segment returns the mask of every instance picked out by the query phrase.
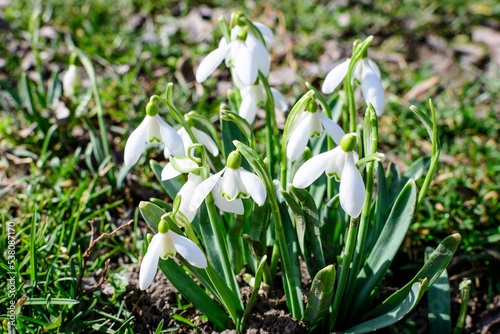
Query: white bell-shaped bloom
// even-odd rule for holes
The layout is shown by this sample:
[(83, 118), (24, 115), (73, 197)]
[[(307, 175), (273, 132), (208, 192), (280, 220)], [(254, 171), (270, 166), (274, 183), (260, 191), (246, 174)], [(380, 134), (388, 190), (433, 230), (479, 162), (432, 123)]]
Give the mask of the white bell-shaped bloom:
[(200, 64), (196, 73), (196, 80), (201, 83), (205, 81), (215, 70), (225, 58), (227, 66), (234, 66), (234, 74), (241, 83), (246, 86), (254, 84), (258, 76), (258, 71), (262, 72), (266, 77), (269, 73), (270, 65), (270, 56), (265, 46), (254, 36), (250, 33), (246, 33), (246, 28), (244, 31), (239, 29), (237, 33), (231, 33), (231, 40), (228, 44), (224, 37), (220, 42), (218, 48), (210, 53)]
[(350, 216), (354, 218), (358, 217), (363, 209), (365, 202), (365, 188), (363, 180), (359, 171), (356, 165), (358, 158), (357, 152), (351, 151), (346, 153), (340, 145), (334, 149), (315, 156), (306, 161), (297, 171), (293, 179), (293, 185), (297, 188), (305, 188), (312, 184), (323, 172), (329, 177), (335, 177), (337, 181), (340, 180), (340, 188), (339, 193), (340, 203), (344, 211)]
[[(379, 69), (375, 62), (368, 58), (362, 58), (355, 66), (353, 73), (353, 77), (360, 81), (361, 85), (362, 94), (367, 104), (371, 103), (376, 111), (377, 116), (382, 116), (385, 105), (385, 95), (381, 80), (381, 74)], [(326, 94), (332, 93), (343, 81), (348, 71), (350, 59), (348, 59), (335, 67), (327, 74), (322, 87), (322, 92)]]
[(178, 133), (157, 114), (153, 116), (147, 115), (137, 129), (135, 129), (129, 137), (125, 145), (124, 158), (125, 164), (131, 166), (135, 164), (139, 160), (146, 142), (152, 143), (156, 142), (160, 143), (163, 142), (165, 146), (164, 150), (164, 154), (167, 159), (170, 155), (177, 156), (185, 155), (185, 150), (183, 142)]
[(234, 151), (229, 155), (227, 165), (220, 172), (207, 178), (197, 187), (192, 197), (190, 204), (189, 209), (194, 211), (199, 207), (208, 194), (212, 191), (215, 203), (221, 210), (228, 212), (233, 212), (241, 215), (244, 213), (242, 200), (240, 199), (251, 197), (259, 206), (263, 205), (267, 196), (266, 189), (264, 183), (260, 177), (240, 167), (241, 161), (240, 152)]
[[(198, 207), (194, 208), (189, 207), (196, 189), (203, 181), (202, 177), (193, 173), (188, 173), (188, 179), (182, 187), (177, 195), (181, 197), (179, 211), (184, 214), (191, 223), (196, 215)], [(216, 206), (223, 211), (242, 215), (244, 211), (243, 203), (241, 201), (237, 202), (231, 202), (222, 196), (219, 190), (222, 181), (219, 179), (215, 187), (211, 190), (214, 200)], [(168, 180), (181, 174), (181, 172), (177, 171), (169, 162), (162, 171), (162, 180)], [(198, 167), (195, 163), (188, 159), (176, 159), (176, 164), (186, 170), (193, 167), (193, 165), (189, 165), (188, 160), (195, 166), (193, 169)], [(179, 162), (179, 160), (184, 160), (183, 162)]]
[[(250, 125), (255, 121), (256, 113), (258, 108), (264, 106), (267, 101), (267, 95), (264, 87), (260, 82), (256, 85), (247, 86), (241, 89), (240, 94), (241, 92), (242, 101), (239, 110), (239, 115), (249, 122)], [(288, 104), (285, 98), (277, 89), (271, 88), (271, 92), (273, 96), (275, 108), (279, 110), (285, 112), (288, 108)]]
[(287, 146), (287, 157), (292, 161), (294, 161), (302, 155), (310, 138), (320, 136), (324, 128), (328, 135), (333, 139), (336, 144), (339, 144), (345, 133), (340, 126), (330, 119), (323, 115), (317, 109), (317, 104), (314, 102), (309, 102), (312, 103), (313, 107), (303, 111), (297, 115), (291, 129)]
[[(191, 131), (192, 131), (196, 139), (200, 144), (204, 145), (207, 150), (214, 156), (216, 156), (220, 153), (217, 145), (210, 135), (194, 127), (191, 127)], [(177, 132), (180, 136), (183, 142), (184, 146), (186, 150), (185, 155), (187, 155), (187, 150), (193, 143), (193, 142), (184, 127), (181, 127)]]
[(81, 77), (79, 69), (76, 65), (72, 64), (71, 64), (63, 77), (62, 83), (64, 95), (67, 97), (73, 96), (75, 92), (75, 91), (80, 85), (81, 81)]
[(156, 274), (158, 263), (160, 258), (164, 259), (175, 256), (177, 252), (193, 266), (203, 269), (207, 267), (207, 261), (203, 252), (194, 242), (187, 238), (169, 230), (165, 233), (159, 233), (154, 236), (150, 244), (141, 264), (139, 276), (139, 286), (141, 290), (147, 289), (151, 284)]

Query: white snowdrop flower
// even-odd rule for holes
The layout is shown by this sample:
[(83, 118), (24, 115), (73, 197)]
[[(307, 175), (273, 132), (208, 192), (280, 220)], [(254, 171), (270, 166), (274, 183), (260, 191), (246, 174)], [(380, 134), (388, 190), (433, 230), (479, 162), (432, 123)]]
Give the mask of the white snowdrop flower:
[(145, 109), (147, 114), (137, 129), (134, 130), (127, 140), (124, 153), (124, 160), (126, 165), (132, 166), (139, 160), (146, 142), (153, 143), (153, 142), (164, 143), (164, 154), (167, 159), (170, 155), (177, 156), (185, 155), (185, 151), (183, 142), (179, 134), (158, 115), (157, 107), (150, 101)]
[(74, 96), (76, 90), (80, 85), (81, 81), (81, 77), (79, 69), (76, 65), (72, 64), (71, 64), (63, 77), (62, 83), (64, 95), (67, 97)]
[[(382, 116), (385, 105), (385, 93), (380, 79), (381, 75), (379, 68), (373, 61), (368, 58), (362, 58), (355, 66), (353, 73), (355, 78), (360, 81), (361, 85), (362, 95), (366, 102), (372, 104), (376, 112), (377, 116)], [(343, 81), (348, 71), (350, 59), (347, 60), (338, 65), (331, 70), (326, 77), (322, 87), (322, 92), (326, 94), (332, 93)]]
[[(189, 207), (196, 189), (203, 181), (202, 176), (190, 172), (188, 175), (188, 179), (177, 195), (181, 198), (179, 209), (180, 212), (184, 214), (191, 223), (196, 215), (198, 207), (194, 208)], [(224, 198), (220, 192), (221, 179), (219, 179), (215, 187), (211, 190), (214, 200), (216, 206), (223, 211), (242, 215), (244, 212), (243, 202), (231, 202)], [(180, 158), (170, 158), (175, 160), (175, 164), (184, 171), (197, 169), (198, 165), (189, 159), (182, 157)], [(162, 171), (162, 180), (168, 180), (181, 174), (181, 172), (176, 170), (173, 166), (173, 164), (169, 162)]]
[[(251, 125), (255, 120), (257, 109), (264, 106), (267, 101), (267, 95), (264, 87), (259, 81), (259, 84), (244, 87), (240, 90), (242, 101), (239, 110), (239, 115), (249, 122)], [(284, 112), (288, 109), (288, 104), (285, 98), (277, 89), (271, 88), (271, 92), (274, 100), (275, 108)]]
[[(205, 147), (213, 156), (217, 156), (219, 154), (219, 150), (217, 145), (210, 135), (194, 127), (190, 127), (191, 131), (193, 132), (194, 136), (199, 143), (205, 146)], [(185, 155), (187, 155), (187, 150), (193, 143), (193, 142), (184, 127), (181, 127), (177, 132), (181, 138), (183, 143), (186, 150)]]
[(324, 128), (328, 135), (333, 139), (336, 144), (339, 144), (344, 134), (344, 132), (340, 126), (330, 119), (318, 112), (318, 104), (313, 100), (311, 100), (306, 109), (297, 115), (291, 130), (287, 146), (287, 157), (292, 161), (294, 161), (302, 155), (310, 138), (314, 138), (316, 136), (320, 136)]
[(270, 57), (268, 52), (264, 45), (255, 38), (248, 38), (251, 34), (248, 33), (246, 28), (242, 28), (237, 35), (233, 36), (228, 44), (224, 37), (220, 42), (218, 48), (210, 53), (200, 64), (196, 73), (196, 80), (201, 83), (205, 81), (215, 70), (225, 58), (227, 66), (233, 66), (235, 75), (240, 82), (244, 85), (253, 85), (257, 79), (259, 70), (266, 76), (268, 75), (270, 66)]
[[(259, 206), (263, 205), (267, 196), (265, 186), (261, 178), (254, 174), (240, 167), (241, 163), (241, 154), (237, 151), (233, 151), (229, 156), (227, 160), (227, 166), (222, 169), (219, 173), (211, 176), (202, 182), (196, 189), (192, 197), (189, 208), (191, 210), (196, 210), (201, 204), (208, 194), (212, 191), (215, 203), (223, 211), (236, 213), (240, 215), (244, 214), (243, 204), (241, 199), (251, 197)], [(220, 200), (225, 198), (226, 202)], [(225, 204), (224, 208), (221, 204)]]
[(356, 142), (356, 138), (354, 134), (348, 134), (343, 137), (339, 146), (331, 150), (313, 157), (306, 161), (297, 171), (293, 179), (293, 185), (297, 188), (305, 188), (312, 184), (324, 172), (329, 177), (334, 177), (340, 181), (340, 188), (339, 193), (340, 203), (344, 211), (353, 218), (357, 218), (363, 209), (365, 202), (365, 186), (361, 175), (356, 165), (358, 159), (358, 155), (354, 150)]
[(153, 237), (141, 264), (139, 276), (139, 286), (141, 290), (147, 289), (151, 284), (156, 274), (158, 263), (160, 258), (164, 259), (175, 256), (177, 252), (193, 266), (203, 269), (207, 267), (207, 261), (203, 252), (193, 241), (170, 230), (169, 231), (168, 224), (163, 220), (161, 220), (158, 227), (158, 233)]

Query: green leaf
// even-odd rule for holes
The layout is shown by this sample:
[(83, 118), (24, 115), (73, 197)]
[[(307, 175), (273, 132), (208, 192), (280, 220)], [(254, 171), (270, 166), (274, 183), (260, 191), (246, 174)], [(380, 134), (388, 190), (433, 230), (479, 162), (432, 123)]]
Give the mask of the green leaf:
[(198, 310), (207, 315), (208, 318), (219, 328), (225, 329), (229, 321), (229, 317), (207, 294), (203, 289), (194, 282), (190, 276), (186, 274), (172, 258), (165, 260), (160, 260), (159, 263), (160, 268), (169, 280), (181, 294), (193, 304)]
[(306, 230), (306, 220), (304, 212), (301, 206), (295, 199), (292, 195), (285, 191), (281, 189), (280, 192), (291, 210), (295, 216), (295, 228), (297, 233), (297, 237), (302, 254), (304, 254), (304, 242)]
[(265, 254), (260, 261), (259, 265), (256, 272), (255, 277), (253, 290), (250, 297), (246, 307), (244, 313), (241, 323), (243, 326), (245, 322), (245, 321), (248, 317), (252, 309), (258, 294), (261, 285), (263, 269), (266, 263), (267, 257)]
[(364, 318), (377, 317), (389, 311), (403, 302), (411, 289), (413, 284), (428, 277), (429, 283), (427, 289), (432, 286), (446, 268), (457, 248), (461, 239), (461, 235), (457, 233), (449, 236), (442, 241), (431, 255), (429, 259), (415, 276), (409, 283), (389, 297), (378, 307), (367, 314)]
[(162, 187), (166, 192), (169, 196), (170, 198), (174, 199), (178, 192), (179, 192), (183, 185), (179, 180), (178, 178), (173, 178), (168, 180), (162, 181), (161, 175), (163, 168), (159, 163), (154, 160), (150, 160), (150, 165), (156, 177), (160, 183)]
[[(451, 299), (450, 294), (450, 286), (448, 278), (447, 270), (444, 270), (434, 284), (429, 288), (427, 296), (428, 298), (428, 306), (429, 310), (428, 314), (431, 334), (438, 334), (451, 333), (451, 321), (450, 310), (451, 308), (450, 303)], [(433, 251), (432, 247), (427, 247), (425, 254), (427, 259)]]
[(308, 191), (304, 189), (301, 189), (290, 186), (291, 191), (299, 200), (303, 210), (306, 222), (307, 238), (311, 245), (312, 251), (314, 255), (316, 262), (314, 265), (319, 269), (317, 270), (324, 268), (326, 265), (324, 258), (321, 241), (320, 234), (320, 224), (318, 212), (316, 205), (314, 200)]
[(406, 235), (408, 229), (415, 213), (416, 197), (416, 187), (414, 181), (410, 180), (401, 192), (386, 222), (383, 230), (367, 260), (358, 275), (356, 284), (354, 290), (356, 293), (353, 300), (351, 318), (364, 306), (368, 297), (372, 291), (385, 275)]
[(335, 281), (336, 277), (336, 271), (333, 265), (329, 265), (318, 272), (314, 278), (308, 298), (308, 302), (303, 316), (301, 320), (312, 326), (316, 321), (319, 318), (326, 312), (332, 301)]
[(160, 334), (163, 328), (164, 322), (163, 318), (157, 327), (156, 332), (155, 330), (155, 334)]
[(79, 301), (77, 300), (66, 298), (51, 298), (48, 300), (45, 298), (32, 298), (28, 300), (22, 305), (72, 305), (79, 304)]
[(426, 278), (421, 282), (416, 282), (411, 285), (409, 291), (407, 291), (402, 302), (379, 317), (369, 320), (346, 330), (345, 333), (365, 333), (377, 330), (378, 329), (386, 327), (400, 320), (416, 306), (422, 297), (428, 286), (428, 279)]

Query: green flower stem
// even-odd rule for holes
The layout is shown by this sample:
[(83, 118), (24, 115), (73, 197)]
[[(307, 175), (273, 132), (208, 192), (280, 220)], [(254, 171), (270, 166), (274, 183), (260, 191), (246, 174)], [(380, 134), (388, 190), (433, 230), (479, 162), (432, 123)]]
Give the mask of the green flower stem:
[[(330, 119), (332, 119), (331, 109), (328, 103), (327, 102), (318, 90), (313, 86), (310, 83), (306, 82), (306, 87), (314, 91), (316, 98), (319, 100), (322, 107), (325, 112), (326, 116)], [(335, 181), (334, 178), (327, 178), (327, 198), (329, 199), (333, 198), (334, 186)], [(334, 143), (333, 139), (329, 136), (327, 136), (327, 145), (328, 151), (332, 150), (334, 147)]]
[(354, 94), (352, 84), (352, 73), (354, 69), (356, 64), (362, 57), (366, 55), (367, 49), (373, 40), (373, 36), (369, 36), (362, 44), (355, 43), (353, 50), (353, 55), (350, 62), (347, 74), (344, 80), (344, 84), (345, 90), (347, 97), (348, 102), (349, 118), (349, 132), (356, 132), (356, 112), (354, 100)]
[(281, 168), (280, 181), (283, 186), (287, 184), (287, 179), (288, 161), (286, 151), (287, 145), (289, 138), (289, 132), (291, 129), (294, 121), (298, 114), (305, 109), (311, 98), (313, 98), (314, 92), (313, 90), (310, 90), (300, 98), (300, 99), (292, 108), (287, 118), (284, 131), (283, 130), (281, 153)]
[[(274, 99), (267, 79), (260, 71), (259, 73), (259, 77), (262, 83), (265, 88), (267, 97), (265, 106), (266, 116), (266, 156), (269, 162), (270, 171), (273, 176), (275, 172), (274, 153), (274, 142), (279, 143), (279, 131), (277, 125), (275, 111)], [(277, 161), (279, 161), (279, 157), (277, 157)]]
[[(279, 206), (269, 169), (262, 161), (258, 154), (243, 143), (235, 140), (234, 144), (251, 165), (258, 175), (263, 181), (265, 185), (267, 194), (267, 200), (270, 205), (275, 225), (275, 230), (282, 261), (283, 283), (286, 294), (288, 304), (291, 310), (292, 316), (299, 320), (302, 316), (304, 307), (301, 296), (300, 282), (295, 281), (292, 264), (285, 237), (285, 233), (282, 220)], [(282, 213), (287, 215), (287, 212)]]
[(358, 224), (357, 219), (351, 217), (350, 226), (348, 229), (347, 242), (344, 249), (344, 256), (342, 259), (342, 261), (338, 283), (332, 307), (332, 311), (330, 315), (328, 328), (330, 332), (334, 327), (336, 322), (340, 307), (347, 281), (348, 276), (355, 247), (358, 230)]
[(457, 322), (456, 326), (454, 330), (454, 334), (461, 334), (463, 330), (467, 313), (469, 299), (470, 297), (470, 287), (471, 281), (469, 278), (468, 280), (461, 282), (459, 286), (460, 291), (461, 305)]
[[(354, 255), (353, 256), (353, 262), (347, 287), (344, 299), (344, 307), (341, 313), (341, 319), (346, 319), (350, 310), (351, 302), (354, 296), (355, 283), (364, 258), (364, 253), (365, 243), (368, 231), (372, 201), (374, 185), (374, 161), (367, 163), (366, 174), (366, 189), (365, 204), (361, 215), (359, 231)], [(376, 113), (371, 103), (365, 114), (364, 133), (364, 153), (365, 157), (376, 153), (378, 144), (378, 125)], [(360, 145), (363, 142), (359, 141)]]
[(420, 205), (424, 198), (429, 188), (432, 181), (435, 170), (437, 166), (440, 153), (440, 145), (439, 141), (437, 124), (435, 110), (431, 99), (429, 99), (429, 103), (431, 111), (432, 117), (432, 150), (431, 163), (427, 174), (420, 190), (418, 196), (417, 204)]
[(374, 187), (374, 162), (370, 162), (367, 167), (366, 195), (365, 204), (361, 216), (359, 227), (359, 231), (356, 244), (355, 253), (354, 251), (352, 266), (349, 279), (347, 286), (343, 304), (344, 304), (341, 319), (346, 319), (354, 293), (355, 293), (354, 289), (356, 281), (364, 256), (364, 248), (368, 230), (373, 189)]
[[(240, 298), (240, 291), (233, 271), (231, 266), (231, 262), (229, 258), (229, 254), (228, 250), (220, 224), (220, 223), (212, 194), (209, 193), (205, 200), (211, 226), (214, 232), (215, 238), (215, 247), (217, 248), (223, 268), (225, 281), (229, 286), (231, 290), (236, 295)], [(205, 174), (209, 174), (207, 169)], [(205, 175), (205, 179), (209, 176)], [(209, 248), (212, 245), (208, 245)]]
[(242, 242), (242, 236), (241, 238), (243, 226), (245, 222), (244, 216), (237, 216), (233, 220), (230, 226), (227, 234), (228, 238), (229, 245), (231, 258), (235, 272), (240, 272), (243, 267), (243, 260), (242, 245), (241, 240)]

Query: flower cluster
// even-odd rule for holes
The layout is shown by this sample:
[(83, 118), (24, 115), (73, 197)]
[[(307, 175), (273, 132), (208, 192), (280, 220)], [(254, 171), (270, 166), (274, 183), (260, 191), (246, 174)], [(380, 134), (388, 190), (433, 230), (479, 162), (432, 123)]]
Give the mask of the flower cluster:
[[(239, 115), (251, 124), (255, 121), (257, 109), (267, 103), (268, 96), (262, 83), (258, 76), (259, 71), (265, 77), (269, 76), (270, 64), (271, 64), (269, 52), (267, 48), (274, 43), (274, 37), (272, 32), (265, 24), (254, 22), (250, 24), (256, 29), (250, 29), (242, 23), (240, 23), (243, 27), (237, 25), (232, 28), (230, 35), (230, 42), (223, 37), (219, 43), (219, 47), (206, 56), (199, 66), (196, 73), (196, 80), (201, 83), (207, 79), (224, 60), (227, 66), (232, 69), (234, 85), (240, 90), (242, 100), (239, 109)], [(282, 94), (274, 88), (270, 88), (275, 107), (281, 111), (285, 111), (288, 107), (288, 103)]]

